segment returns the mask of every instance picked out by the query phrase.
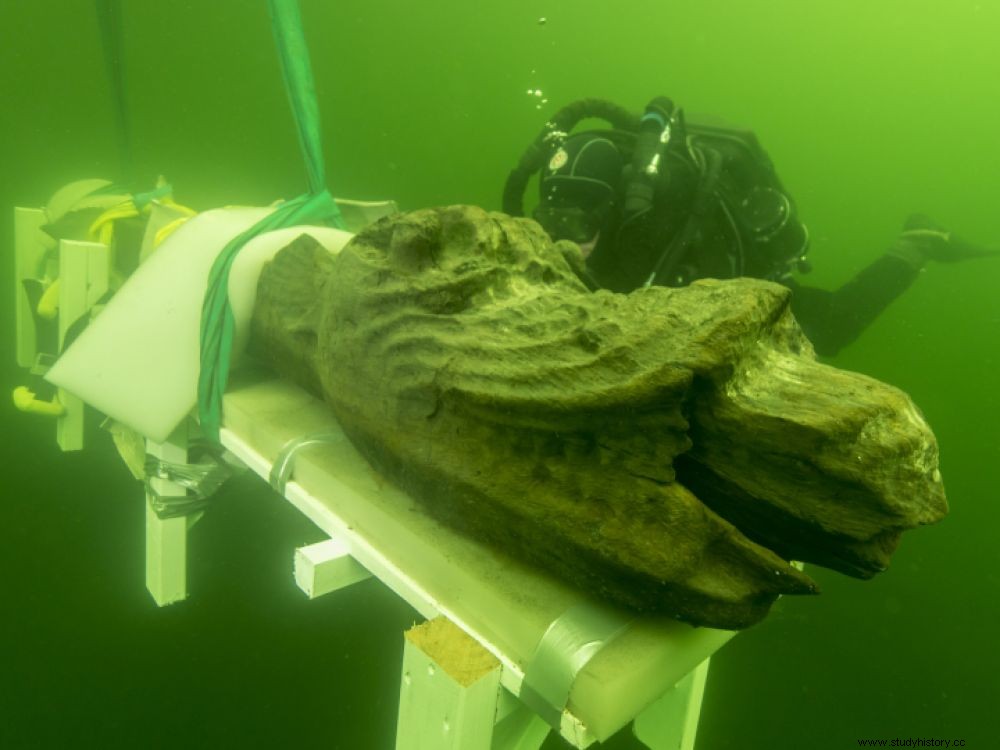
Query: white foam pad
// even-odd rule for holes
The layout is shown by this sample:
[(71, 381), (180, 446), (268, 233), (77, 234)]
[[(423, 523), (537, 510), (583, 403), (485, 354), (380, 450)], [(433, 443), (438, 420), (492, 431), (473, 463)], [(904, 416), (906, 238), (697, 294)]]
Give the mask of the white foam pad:
[[(45, 378), (104, 413), (156, 441), (164, 442), (195, 405), (199, 367), (200, 316), (209, 271), (220, 250), (233, 238), (269, 214), (271, 208), (230, 208), (207, 211), (187, 221), (127, 280), (96, 319), (80, 335), (47, 373)], [(236, 324), (236, 340), (232, 357), (235, 362), (246, 343), (259, 275), (264, 264), (301, 234), (308, 233), (331, 252), (338, 252), (353, 235), (337, 229), (303, 226), (270, 231), (249, 241), (231, 266), (229, 297)]]

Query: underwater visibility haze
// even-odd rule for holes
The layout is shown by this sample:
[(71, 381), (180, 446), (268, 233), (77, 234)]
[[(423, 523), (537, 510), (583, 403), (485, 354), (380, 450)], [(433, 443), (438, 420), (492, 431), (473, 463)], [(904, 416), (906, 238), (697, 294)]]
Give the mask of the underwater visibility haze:
[[(598, 3), (525, 0), (483, 3), (300, 0), (320, 108), (328, 186), (337, 197), (396, 200), (403, 210), (462, 203), (499, 211), (504, 180), (549, 115), (573, 100), (599, 96), (638, 112), (655, 96), (666, 95), (690, 113), (712, 114), (755, 131), (811, 233), (809, 284), (834, 289), (886, 250), (911, 212), (924, 211), (957, 234), (1000, 247), (999, 4), (989, 2), (728, 0)], [(323, 538), (317, 529), (251, 475), (230, 482), (189, 538), (190, 599), (158, 610), (143, 587), (143, 495), (101, 430), (90, 430), (84, 452), (60, 454), (49, 421), (16, 411), (7, 398), (2, 413), (3, 478), (0, 561), (5, 603), (0, 632), (0, 748), (276, 748), (303, 745), (351, 750), (382, 750), (393, 746), (403, 631), (420, 617), (374, 579), (309, 603), (291, 580), (291, 550)], [(971, 748), (997, 747), (999, 594), (996, 487), (1000, 485), (1000, 259), (928, 265), (911, 288), (830, 363), (896, 385), (912, 397), (936, 434), (951, 513), (939, 524), (907, 533), (888, 570), (867, 582), (808, 567), (823, 595), (779, 600), (766, 620), (739, 634), (712, 659), (698, 733), (697, 750), (857, 747), (865, 739), (944, 738)], [(303, 193), (306, 181), (264, 2), (179, 0), (173, 3), (123, 2), (123, 66), (134, 175), (146, 187), (165, 174), (178, 201), (201, 210), (224, 205), (263, 205)], [(0, 236), (10, 274), (13, 206), (42, 206), (59, 186), (82, 177), (118, 177), (117, 125), (93, 2), (86, 0), (0, 2)], [(0, 284), (3, 383), (11, 390), (22, 378), (14, 363), (13, 283)], [(604, 743), (609, 748), (638, 748), (626, 731)]]

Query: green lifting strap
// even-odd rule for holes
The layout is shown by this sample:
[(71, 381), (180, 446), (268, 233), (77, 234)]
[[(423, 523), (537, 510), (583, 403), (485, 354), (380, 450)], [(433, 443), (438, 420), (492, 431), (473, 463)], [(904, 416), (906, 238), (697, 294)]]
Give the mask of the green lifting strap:
[(319, 115), (314, 86), (297, 0), (269, 0), (268, 6), (286, 86), (298, 131), (300, 145), (306, 162), (310, 193), (282, 203), (262, 220), (229, 242), (218, 256), (210, 272), (201, 315), (200, 369), (198, 387), (198, 412), (204, 437), (218, 442), (221, 424), (222, 400), (229, 374), (231, 349), (235, 324), (228, 298), (228, 285), (230, 270), (237, 255), (247, 242), (261, 233), (299, 224), (324, 224), (342, 228), (343, 222), (338, 208), (325, 186), (325, 169), (322, 156)]
[(151, 203), (156, 200), (172, 194), (172, 185), (165, 182), (152, 190), (141, 192), (137, 192), (132, 195), (132, 201), (137, 210), (141, 211)]
[(297, 128), (300, 146), (306, 163), (309, 192), (316, 194), (326, 189), (325, 169), (321, 145), (320, 120), (314, 82), (297, 0), (268, 0), (268, 7), (284, 80)]

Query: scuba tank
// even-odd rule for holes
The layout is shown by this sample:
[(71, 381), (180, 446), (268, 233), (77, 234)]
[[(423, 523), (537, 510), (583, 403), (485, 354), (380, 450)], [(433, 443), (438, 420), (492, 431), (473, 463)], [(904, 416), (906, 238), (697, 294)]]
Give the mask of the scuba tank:
[(665, 97), (658, 97), (649, 103), (640, 121), (631, 164), (625, 170), (625, 181), (623, 213), (626, 221), (649, 211), (653, 206), (656, 183), (661, 174), (661, 167), (665, 167), (664, 152), (671, 139), (671, 120), (675, 110), (673, 102)]

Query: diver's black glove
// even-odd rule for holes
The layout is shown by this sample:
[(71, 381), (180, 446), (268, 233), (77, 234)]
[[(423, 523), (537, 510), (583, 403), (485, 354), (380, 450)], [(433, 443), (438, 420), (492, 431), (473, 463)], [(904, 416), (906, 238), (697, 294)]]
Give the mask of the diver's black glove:
[(904, 228), (894, 244), (886, 253), (906, 262), (919, 271), (928, 260), (946, 263), (952, 263), (974, 258), (1000, 255), (1000, 249), (992, 248), (975, 244), (955, 235), (926, 215), (916, 213), (909, 216), (904, 224)]

